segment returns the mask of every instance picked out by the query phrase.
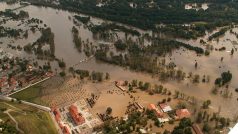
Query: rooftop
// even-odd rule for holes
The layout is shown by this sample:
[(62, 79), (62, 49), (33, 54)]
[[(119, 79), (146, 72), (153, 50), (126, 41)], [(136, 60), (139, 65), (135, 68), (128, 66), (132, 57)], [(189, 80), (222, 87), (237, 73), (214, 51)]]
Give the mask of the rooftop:
[(168, 104), (164, 103), (160, 104), (159, 103), (160, 108), (164, 111), (162, 112), (168, 112), (172, 110), (172, 109)]
[(189, 111), (187, 110), (189, 109), (179, 109), (177, 110), (176, 111), (176, 115), (177, 115), (179, 119), (186, 118), (190, 117), (191, 115)]
[(71, 105), (69, 108), (69, 110), (70, 114), (77, 125), (80, 125), (86, 122), (85, 121), (84, 117), (82, 117), (82, 116), (78, 111), (77, 107), (75, 105)]

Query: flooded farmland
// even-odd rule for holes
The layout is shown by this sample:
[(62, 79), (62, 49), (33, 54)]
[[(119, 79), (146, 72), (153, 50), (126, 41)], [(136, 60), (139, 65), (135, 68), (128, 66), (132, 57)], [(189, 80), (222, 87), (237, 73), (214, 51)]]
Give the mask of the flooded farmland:
[[(236, 50), (237, 46), (237, 38), (227, 30), (226, 34), (217, 41), (211, 41), (207, 43), (218, 49), (224, 46), (226, 47), (226, 51), (216, 51), (215, 49), (211, 51), (209, 56), (198, 56), (193, 52), (187, 50), (181, 49), (175, 51), (170, 55), (166, 55), (165, 59), (167, 63), (174, 62), (177, 66), (187, 73), (192, 72), (201, 75), (210, 75), (210, 83), (203, 83), (193, 84), (187, 80), (179, 82), (175, 81), (169, 81), (162, 84), (172, 91), (178, 90), (190, 96), (193, 96), (201, 100), (205, 100), (210, 99), (212, 102), (212, 108), (217, 110), (222, 106), (221, 113), (222, 115), (232, 117), (238, 113), (237, 103), (238, 104), (237, 99), (238, 95), (235, 91), (235, 88), (238, 88), (238, 55), (237, 51), (231, 56), (230, 52), (233, 47)], [(111, 65), (96, 61), (94, 58), (86, 62), (79, 64), (79, 61), (86, 58), (86, 54), (78, 52), (74, 45), (71, 29), (75, 25), (72, 19), (75, 14), (67, 11), (52, 9), (53, 8), (38, 7), (30, 5), (21, 9), (28, 12), (30, 17), (38, 18), (43, 21), (43, 23), (50, 27), (54, 34), (55, 46), (55, 56), (59, 59), (63, 59), (68, 67), (78, 64), (75, 69), (84, 69), (110, 73), (112, 80), (132, 80), (134, 79), (141, 80), (157, 84), (161, 83), (158, 78), (154, 78), (147, 74), (131, 71), (117, 66)], [(6, 51), (12, 53), (17, 56), (34, 59), (36, 57), (32, 54), (28, 54), (23, 51), (13, 50), (7, 47), (8, 44), (12, 44), (24, 46), (25, 45), (33, 42), (40, 36), (38, 32), (34, 33), (29, 33), (28, 39), (18, 39), (0, 38), (1, 48)], [(232, 94), (232, 98), (225, 98), (220, 95), (215, 95), (211, 94), (215, 79), (221, 75), (221, 73), (229, 70), (233, 75), (233, 77), (229, 89)], [(94, 45), (98, 45), (100, 41), (93, 38), (93, 33), (82, 25), (78, 27), (79, 31), (79, 35), (83, 41), (91, 42)], [(205, 46), (200, 43), (200, 39), (196, 40), (179, 40), (193, 45), (205, 48)], [(0, 10), (13, 9), (19, 6), (19, 4), (9, 5), (0, 2)], [(13, 26), (17, 27), (19, 21), (15, 22), (10, 21), (3, 25), (8, 26)], [(104, 22), (103, 20), (92, 17), (91, 18), (92, 23), (96, 24)], [(196, 70), (193, 64), (198, 63), (198, 67)], [(205, 41), (211, 33), (203, 37)], [(225, 59), (221, 63), (221, 56)], [(238, 32), (238, 29), (234, 28), (234, 31)], [(120, 38), (124, 37), (122, 32)], [(57, 68), (57, 64), (53, 67)]]

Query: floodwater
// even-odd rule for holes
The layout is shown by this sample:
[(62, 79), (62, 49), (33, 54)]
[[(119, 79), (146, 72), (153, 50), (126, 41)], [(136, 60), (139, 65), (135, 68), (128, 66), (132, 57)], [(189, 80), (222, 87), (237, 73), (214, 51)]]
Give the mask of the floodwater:
[[(216, 110), (221, 106), (221, 114), (232, 118), (236, 114), (238, 114), (237, 101), (238, 94), (234, 92), (234, 89), (238, 87), (238, 68), (238, 55), (236, 50), (232, 57), (228, 51), (237, 46), (231, 41), (237, 41), (236, 37), (228, 32), (218, 41), (207, 42), (217, 48), (224, 46), (228, 49), (222, 52), (213, 50), (209, 56), (198, 56), (193, 52), (189, 51), (177, 50), (172, 53), (172, 56), (166, 56), (167, 63), (173, 61), (180, 68), (186, 72), (186, 73), (193, 72), (193, 74), (200, 74), (200, 77), (205, 74), (210, 76), (210, 83), (191, 84), (190, 81), (186, 80), (182, 82), (170, 81), (162, 84), (171, 90), (178, 90), (190, 96), (193, 96), (201, 100), (205, 100), (210, 99), (212, 102), (212, 107)], [(73, 20), (68, 18), (73, 16), (75, 13), (50, 8), (38, 7), (31, 5), (21, 9), (29, 12), (30, 17), (37, 18), (43, 21), (43, 23), (50, 27), (55, 36), (55, 55), (56, 57), (65, 61), (68, 67), (77, 64), (78, 62), (86, 57), (83, 53), (79, 53), (74, 46), (71, 30), (74, 25)], [(93, 59), (78, 65), (76, 68), (99, 71), (102, 72), (109, 72), (112, 80), (131, 80), (135, 79), (150, 82), (154, 84), (161, 84), (157, 78), (153, 78), (149, 75), (144, 73), (135, 72), (116, 66), (98, 62)], [(233, 94), (233, 98), (224, 98), (219, 95), (215, 95), (211, 94), (211, 90), (214, 85), (214, 81), (223, 71), (227, 71), (229, 70), (232, 72), (233, 76), (229, 89)], [(84, 41), (88, 40), (95, 45), (100, 41), (93, 39), (92, 34), (89, 30), (82, 25), (78, 27), (80, 36)], [(13, 42), (24, 46), (28, 42), (32, 42), (39, 37), (39, 32), (34, 34), (29, 34), (29, 39), (21, 39)], [(12, 39), (5, 38), (0, 40), (4, 43), (0, 46), (10, 52), (16, 54), (15, 50), (11, 50), (6, 47), (7, 45)], [(189, 43), (195, 46), (205, 47), (200, 44), (199, 40), (180, 40)], [(0, 9), (13, 8), (16, 6), (11, 5), (7, 5), (4, 3), (0, 3)], [(91, 17), (91, 21), (95, 24), (105, 22), (102, 20), (97, 18)], [(34, 58), (34, 56), (26, 54), (23, 52), (17, 52), (18, 56), (28, 57)], [(198, 62), (198, 69), (193, 68), (196, 61)], [(220, 61), (221, 57), (224, 57), (224, 62)], [(206, 39), (210, 33), (204, 37)], [(234, 31), (238, 32), (236, 28)]]

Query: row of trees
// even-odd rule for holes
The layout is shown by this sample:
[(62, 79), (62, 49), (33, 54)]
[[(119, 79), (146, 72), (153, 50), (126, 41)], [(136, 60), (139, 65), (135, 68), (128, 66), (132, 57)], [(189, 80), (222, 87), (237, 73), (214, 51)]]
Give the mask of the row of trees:
[[(133, 70), (139, 71), (146, 72), (156, 75), (159, 74), (160, 79), (164, 81), (171, 79), (176, 80), (182, 80), (184, 79), (186, 75), (182, 70), (176, 69), (176, 65), (172, 62), (165, 64), (166, 62), (162, 59), (158, 58), (158, 56), (160, 57), (172, 52), (175, 49), (177, 49), (181, 47), (184, 47), (190, 50), (193, 50), (199, 54), (201, 54), (205, 51), (203, 49), (198, 47), (194, 47), (188, 44), (182, 43), (177, 41), (162, 39), (158, 39), (158, 38), (153, 40), (153, 44), (149, 46), (143, 46), (139, 45), (132, 41), (128, 41), (124, 42), (121, 40), (116, 41), (114, 45), (117, 50), (119, 50), (117, 55), (110, 51), (109, 47), (105, 45), (105, 46), (98, 47), (95, 53), (96, 60), (100, 60), (109, 63), (119, 65), (124, 67), (128, 67)], [(195, 75), (194, 82), (199, 81), (199, 77), (195, 77), (197, 75)]]
[(110, 75), (109, 73), (105, 73), (105, 74), (101, 72), (91, 71), (93, 72), (87, 71), (89, 70), (84, 70), (80, 69), (74, 70), (74, 68), (72, 67), (70, 67), (69, 70), (70, 73), (75, 74), (75, 73), (79, 75), (81, 79), (88, 78), (94, 81), (103, 82), (101, 81), (110, 79)]
[(24, 18), (28, 18), (29, 16), (28, 12), (21, 10), (20, 10), (18, 14), (14, 12), (13, 13), (11, 9), (7, 9), (4, 11), (0, 11), (0, 16), (3, 16), (11, 18), (15, 20), (24, 19)]
[(217, 38), (225, 34), (228, 29), (229, 28), (222, 28), (222, 29), (215, 33), (210, 36), (209, 36), (208, 40), (210, 41), (215, 38)]

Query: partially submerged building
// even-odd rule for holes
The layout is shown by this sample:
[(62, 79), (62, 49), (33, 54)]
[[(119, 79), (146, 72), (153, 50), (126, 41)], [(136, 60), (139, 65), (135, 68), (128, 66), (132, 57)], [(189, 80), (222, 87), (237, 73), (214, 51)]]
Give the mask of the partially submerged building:
[(160, 104), (159, 105), (163, 112), (167, 112), (172, 111), (172, 109), (168, 104), (164, 103)]
[(156, 114), (158, 117), (163, 117), (163, 113), (153, 104), (149, 104), (148, 107), (149, 110), (153, 110)]
[(191, 114), (188, 110), (189, 109), (180, 109), (176, 110), (176, 119), (188, 118), (192, 115)]

